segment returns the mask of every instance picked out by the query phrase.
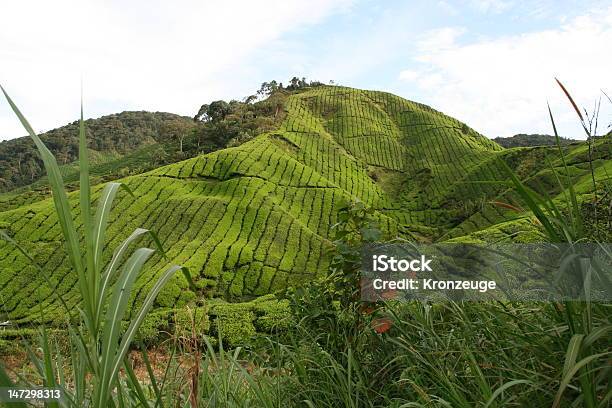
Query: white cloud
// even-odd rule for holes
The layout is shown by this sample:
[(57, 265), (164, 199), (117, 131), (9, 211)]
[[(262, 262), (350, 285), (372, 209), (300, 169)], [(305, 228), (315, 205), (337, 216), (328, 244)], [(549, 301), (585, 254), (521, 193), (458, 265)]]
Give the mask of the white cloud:
[[(307, 25), (318, 23), (332, 14), (345, 11), (353, 0), (272, 0), (265, 3), (245, 0), (206, 1), (188, 0), (168, 2), (159, 1), (112, 1), (76, 0), (36, 1), (22, 0), (2, 5), (2, 23), (0, 27), (0, 82), (13, 97), (37, 130), (47, 130), (75, 119), (78, 114), (81, 76), (84, 82), (86, 115), (97, 116), (123, 109), (163, 110), (192, 115), (200, 104), (211, 98), (232, 96), (245, 89), (238, 89), (250, 67), (240, 66), (259, 48), (277, 39), (283, 34)], [(5, 103), (0, 103), (0, 140), (25, 134)]]
[[(413, 65), (399, 78), (416, 82), (416, 86), (424, 96), (425, 102), (464, 121), (490, 137), (510, 135), (523, 132), (535, 132), (550, 133), (551, 129), (547, 116), (546, 103), (548, 99), (556, 116), (561, 133), (575, 137), (584, 137), (575, 119), (575, 115), (554, 81), (554, 77), (560, 78), (570, 90), (581, 106), (592, 107), (594, 100), (601, 95), (600, 89), (612, 89), (609, 70), (612, 65), (612, 55), (608, 52), (612, 39), (612, 8), (603, 12), (588, 14), (572, 19), (555, 29), (459, 44), (461, 32), (454, 28), (433, 31), (422, 39)], [(604, 121), (609, 119), (610, 105), (602, 102)]]
[(399, 79), (404, 80), (410, 81), (414, 81), (418, 79), (420, 75), (419, 72), (412, 70), (402, 70), (399, 75)]
[(418, 41), (416, 45), (416, 49), (420, 54), (418, 58), (422, 62), (426, 62), (429, 55), (438, 53), (455, 47), (456, 39), (467, 31), (461, 27), (446, 27), (443, 28), (431, 30)]
[(500, 13), (506, 10), (512, 6), (512, 2), (505, 0), (469, 0), (468, 2), (470, 6), (483, 13)]

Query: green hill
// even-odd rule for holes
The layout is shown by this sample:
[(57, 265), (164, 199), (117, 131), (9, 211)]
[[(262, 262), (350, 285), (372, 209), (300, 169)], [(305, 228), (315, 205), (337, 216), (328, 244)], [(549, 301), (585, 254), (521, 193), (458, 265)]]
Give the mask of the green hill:
[[(120, 195), (113, 213), (107, 248), (115, 248), (136, 226), (156, 230), (171, 261), (189, 267), (200, 293), (190, 292), (182, 276), (177, 276), (157, 298), (158, 307), (174, 307), (201, 295), (214, 296), (234, 301), (245, 300), (309, 280), (328, 269), (331, 229), (339, 209), (349, 201), (360, 200), (376, 209), (376, 216), (384, 232), (391, 237), (400, 236), (427, 242), (448, 239), (483, 239), (508, 236), (524, 240), (533, 239), (536, 229), (526, 212), (511, 211), (489, 203), (499, 200), (515, 201), (508, 191), (500, 158), (536, 187), (556, 194), (544, 157), (555, 161), (551, 148), (504, 149), (466, 125), (427, 106), (386, 93), (331, 86), (324, 86), (290, 94), (284, 102), (284, 119), (276, 131), (262, 134), (239, 146), (217, 151), (122, 179), (136, 196)], [(75, 277), (68, 269), (51, 200), (46, 200), (0, 212), (0, 228), (4, 228), (35, 257), (69, 302), (75, 304)], [(15, 248), (0, 242), (0, 311), (17, 322), (35, 319), (39, 303), (45, 307), (45, 319), (62, 317), (45, 281)], [(585, 146), (568, 146), (572, 176), (577, 187), (590, 178)], [(168, 263), (160, 259), (139, 278), (135, 303), (141, 302), (150, 285)], [(598, 140), (594, 165), (599, 175), (611, 173), (609, 139)], [(78, 209), (78, 197), (72, 192), (73, 208)]]

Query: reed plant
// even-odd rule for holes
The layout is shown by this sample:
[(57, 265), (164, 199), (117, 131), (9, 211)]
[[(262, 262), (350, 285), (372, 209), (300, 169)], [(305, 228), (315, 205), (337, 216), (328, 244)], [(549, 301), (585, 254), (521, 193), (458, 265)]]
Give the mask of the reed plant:
[[(586, 295), (583, 301), (569, 300), (551, 304), (558, 315), (559, 329), (566, 333), (567, 346), (562, 374), (552, 407), (560, 407), (563, 394), (568, 391), (576, 390), (574, 404), (590, 408), (609, 406), (612, 393), (610, 378), (612, 373), (611, 363), (612, 352), (608, 349), (598, 353), (594, 351), (593, 345), (598, 341), (605, 340), (609, 341), (612, 333), (612, 323), (606, 318), (598, 319), (594, 316), (609, 316), (610, 305), (591, 302), (587, 294), (591, 289), (588, 285), (596, 275), (605, 284), (609, 285), (609, 270), (603, 270), (604, 266), (592, 259), (585, 258), (582, 252), (577, 246), (588, 242), (589, 235), (585, 228), (583, 212), (571, 178), (568, 164), (560, 140), (552, 111), (548, 106), (548, 112), (562, 166), (562, 172), (558, 172), (551, 164), (550, 168), (558, 183), (562, 198), (560, 204), (544, 193), (538, 193), (528, 187), (504, 164), (507, 173), (517, 193), (544, 229), (549, 242), (567, 244), (568, 248), (561, 263), (559, 274), (571, 274), (585, 285)], [(592, 194), (597, 198), (598, 186), (593, 168), (593, 140), (597, 127), (599, 102), (592, 117), (584, 116), (570, 93), (561, 81), (555, 80), (576, 113), (587, 138), (592, 188)], [(608, 243), (590, 242), (589, 244), (598, 247), (610, 258)], [(576, 379), (578, 383), (577, 388), (571, 384)]]
[[(138, 311), (132, 314), (128, 307), (135, 281), (142, 272), (145, 264), (157, 251), (164, 255), (159, 241), (153, 232), (142, 228), (135, 229), (113, 253), (110, 261), (105, 266), (103, 254), (113, 200), (122, 188), (132, 194), (124, 184), (114, 182), (106, 184), (99, 196), (94, 211), (89, 175), (88, 151), (82, 105), (79, 132), (79, 164), (80, 180), (79, 205), (82, 228), (82, 238), (79, 233), (60, 171), (55, 158), (2, 87), (6, 100), (35, 144), (45, 167), (52, 193), (52, 197), (72, 271), (76, 275), (79, 301), (76, 307), (69, 307), (41, 267), (36, 268), (52, 289), (52, 294), (65, 309), (70, 356), (67, 362), (49, 339), (44, 325), (40, 330), (39, 342), (35, 347), (25, 344), (31, 361), (38, 375), (34, 380), (21, 377), (15, 382), (0, 363), (0, 386), (12, 387), (41, 386), (61, 389), (63, 398), (47, 405), (52, 406), (94, 407), (148, 405), (159, 400), (160, 389), (152, 386), (153, 395), (144, 392), (125, 358), (145, 317), (153, 305), (158, 294), (177, 271), (181, 270), (191, 282), (187, 269), (175, 265), (169, 266), (152, 287)], [(130, 246), (146, 235), (150, 237), (156, 249), (143, 247), (131, 251)], [(15, 245), (36, 266), (34, 259), (4, 232), (3, 237)], [(67, 365), (70, 376), (64, 376)]]

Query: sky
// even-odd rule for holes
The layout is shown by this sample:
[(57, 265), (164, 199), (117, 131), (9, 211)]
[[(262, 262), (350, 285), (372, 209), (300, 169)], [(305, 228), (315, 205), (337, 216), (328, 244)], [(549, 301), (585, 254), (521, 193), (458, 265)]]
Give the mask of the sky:
[[(71, 0), (38, 1), (24, 0), (0, 3), (0, 82), (38, 132), (47, 131), (78, 119), (82, 85), (85, 117), (96, 117), (126, 110), (164, 111), (193, 116), (202, 104), (218, 99), (240, 99), (255, 92), (262, 82), (274, 79), (285, 82), (294, 75), (342, 85), (391, 92), (405, 98), (424, 103), (461, 120), (488, 137), (509, 136), (519, 133), (552, 133), (546, 105), (550, 103), (561, 136), (585, 138), (575, 113), (554, 81), (555, 76), (565, 84), (580, 106), (592, 112), (598, 99), (602, 97), (599, 128), (606, 131), (612, 119), (612, 104), (601, 91), (612, 97), (612, 0), (531, 0), (422, 0), (403, 1), (343, 0), (272, 0), (176, 1), (146, 0), (121, 1)], [(5, 101), (0, 99), (0, 141), (26, 134)]]

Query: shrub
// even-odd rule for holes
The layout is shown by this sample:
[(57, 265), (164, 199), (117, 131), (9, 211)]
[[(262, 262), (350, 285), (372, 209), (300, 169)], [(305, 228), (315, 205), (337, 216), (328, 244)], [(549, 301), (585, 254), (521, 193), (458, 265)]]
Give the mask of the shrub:
[(258, 301), (254, 301), (254, 310), (257, 317), (255, 321), (255, 326), (259, 332), (272, 333), (278, 331), (283, 331), (287, 330), (295, 323), (292, 316), (288, 300), (281, 300), (271, 299), (273, 300)]
[(169, 328), (169, 323), (170, 311), (160, 311), (158, 312), (150, 313), (145, 318), (139, 329), (139, 339), (146, 344), (149, 345), (158, 343), (162, 338), (163, 332), (167, 332)]
[(213, 317), (212, 327), (212, 331), (215, 335), (220, 337), (224, 343), (231, 347), (235, 347), (247, 344), (250, 339), (257, 333), (254, 325), (255, 315), (248, 304), (241, 305), (233, 304), (220, 304), (214, 306), (211, 310), (211, 317)]

